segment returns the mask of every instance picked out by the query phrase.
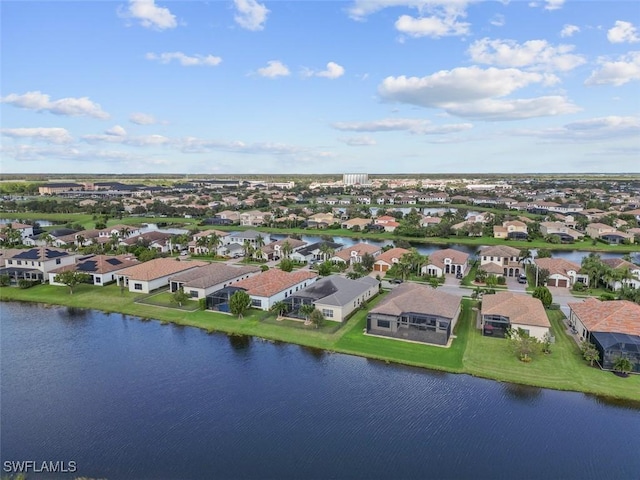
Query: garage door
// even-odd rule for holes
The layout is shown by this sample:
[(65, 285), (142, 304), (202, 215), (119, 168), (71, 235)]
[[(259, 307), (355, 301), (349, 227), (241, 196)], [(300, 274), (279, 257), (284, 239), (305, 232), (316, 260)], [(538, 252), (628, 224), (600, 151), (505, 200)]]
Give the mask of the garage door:
[(557, 286), (560, 287), (567, 287), (567, 280), (565, 279), (558, 279), (557, 282)]
[(551, 287), (555, 287), (556, 285), (556, 279), (550, 279), (552, 278), (548, 279), (547, 286)]

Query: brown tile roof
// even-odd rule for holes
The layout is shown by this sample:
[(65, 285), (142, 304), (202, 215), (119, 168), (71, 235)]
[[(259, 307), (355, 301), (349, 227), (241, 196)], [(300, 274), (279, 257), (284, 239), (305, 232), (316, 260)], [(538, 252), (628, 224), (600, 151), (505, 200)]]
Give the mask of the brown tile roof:
[(508, 317), (512, 324), (516, 324), (546, 327), (550, 328), (551, 326), (542, 303), (539, 299), (534, 298), (525, 294), (519, 294), (511, 292), (499, 292), (483, 296), (482, 301), (481, 314), (486, 315), (493, 314)]
[(359, 243), (349, 247), (348, 247), (336, 253), (335, 256), (344, 260), (348, 262), (351, 257), (351, 252), (356, 251), (358, 256), (362, 256), (366, 253), (373, 255), (381, 250), (380, 246), (363, 243)]
[(81, 272), (102, 274), (124, 269), (141, 263), (136, 258), (131, 255), (107, 256), (109, 255), (89, 255), (77, 259), (75, 264), (69, 265), (50, 271), (50, 273), (58, 273), (69, 270), (74, 271), (76, 270)]
[(594, 298), (590, 298), (582, 302), (572, 303), (567, 304), (571, 309), (579, 318), (585, 327), (591, 332), (598, 332), (621, 333), (632, 335), (640, 336), (640, 305), (634, 303), (626, 300), (608, 301), (603, 302)]
[(402, 248), (393, 248), (386, 251), (376, 257), (376, 263), (380, 262), (385, 263), (391, 265), (393, 264), (393, 259), (396, 258), (399, 260), (403, 255), (410, 252), (409, 250)]
[(551, 275), (558, 274), (563, 276), (568, 277), (568, 272), (572, 270), (576, 272), (580, 272), (581, 266), (573, 262), (560, 258), (535, 258), (534, 263), (539, 267), (548, 270)]
[(290, 272), (285, 272), (279, 269), (275, 268), (262, 273), (240, 281), (234, 284), (234, 286), (246, 289), (250, 295), (265, 297), (270, 297), (276, 294), (294, 286), (299, 283), (318, 276), (316, 273), (305, 270), (301, 270)]
[(396, 316), (409, 312), (416, 313), (430, 314), (452, 319), (459, 307), (460, 301), (459, 297), (426, 286), (413, 283), (404, 283), (395, 288), (375, 307), (370, 312)]
[(202, 237), (207, 237), (214, 234), (219, 237), (221, 238), (225, 237), (229, 235), (229, 233), (214, 229), (210, 229), (194, 234), (193, 237), (195, 239)]
[(504, 267), (492, 262), (490, 262), (485, 264), (478, 267), (481, 270), (491, 274), (503, 275), (504, 273)]
[(7, 222), (5, 223), (0, 223), (0, 229), (8, 228), (9, 224), (15, 230), (30, 228), (32, 228), (32, 225), (24, 224), (16, 222)]
[(186, 287), (201, 288), (205, 288), (229, 281), (248, 274), (260, 272), (260, 267), (248, 265), (246, 266), (235, 266), (217, 262), (194, 269), (170, 278), (170, 281), (182, 282)]
[(634, 264), (621, 258), (611, 258), (609, 259), (603, 259), (602, 262), (603, 263), (611, 268), (616, 269), (622, 269), (627, 268), (631, 271), (640, 269), (640, 266)]
[(120, 274), (128, 277), (132, 280), (150, 281), (159, 278), (175, 274), (189, 269), (208, 265), (208, 262), (198, 261), (179, 261), (175, 258), (157, 258), (135, 266), (130, 267), (120, 272)]
[(516, 248), (504, 245), (498, 245), (494, 246), (481, 247), (479, 255), (483, 256), (506, 257), (519, 257), (520, 253), (520, 250)]
[(448, 248), (446, 249), (438, 250), (429, 255), (429, 263), (434, 265), (440, 268), (445, 268), (444, 260), (448, 258), (451, 259), (452, 263), (457, 265), (461, 265), (465, 263), (469, 259), (469, 254), (454, 249)]

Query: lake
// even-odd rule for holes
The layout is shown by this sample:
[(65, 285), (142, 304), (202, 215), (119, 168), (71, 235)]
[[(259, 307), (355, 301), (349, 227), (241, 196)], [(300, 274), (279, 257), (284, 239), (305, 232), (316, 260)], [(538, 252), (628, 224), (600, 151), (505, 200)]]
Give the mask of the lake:
[(147, 322), (120, 314), (2, 302), (1, 329), (1, 461), (76, 461), (77, 472), (67, 475), (28, 475), (29, 480), (36, 478), (182, 479), (212, 478), (255, 479), (357, 479), (496, 478), (637, 479), (640, 468), (640, 411), (637, 406), (610, 404), (587, 395), (511, 385), (467, 376), (439, 373), (255, 339), (206, 333), (197, 329)]

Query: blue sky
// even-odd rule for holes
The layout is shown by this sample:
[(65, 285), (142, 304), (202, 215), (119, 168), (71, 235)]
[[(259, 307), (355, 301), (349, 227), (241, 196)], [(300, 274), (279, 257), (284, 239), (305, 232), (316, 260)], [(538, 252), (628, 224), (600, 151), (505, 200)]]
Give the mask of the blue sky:
[(179, 173), (190, 174), (261, 173), (417, 173), (640, 172), (640, 6), (635, 1), (473, 1), (469, 0), (287, 1), (262, 2), (254, 0), (169, 2), (148, 0), (53, 2), (3, 1), (1, 7), (1, 170), (6, 173)]

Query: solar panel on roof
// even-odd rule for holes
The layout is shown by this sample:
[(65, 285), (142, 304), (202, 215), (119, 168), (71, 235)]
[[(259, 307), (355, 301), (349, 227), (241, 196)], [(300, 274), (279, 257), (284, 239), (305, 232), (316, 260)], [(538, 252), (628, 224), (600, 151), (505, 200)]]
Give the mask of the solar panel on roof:
[(123, 263), (118, 259), (114, 258), (110, 258), (105, 261), (111, 265), (119, 265)]

